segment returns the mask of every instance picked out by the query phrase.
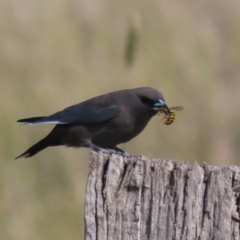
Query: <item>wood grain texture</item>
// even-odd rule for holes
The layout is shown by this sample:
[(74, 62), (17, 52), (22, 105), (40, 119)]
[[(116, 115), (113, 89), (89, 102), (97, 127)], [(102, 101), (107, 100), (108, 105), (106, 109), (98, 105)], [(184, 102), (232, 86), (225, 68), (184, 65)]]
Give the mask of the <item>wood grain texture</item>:
[(240, 201), (239, 194), (232, 191), (232, 187), (240, 183), (240, 168), (235, 166), (220, 168), (214, 166), (193, 164), (178, 161), (154, 159), (148, 159), (142, 156), (132, 156), (123, 158), (122, 156), (91, 152), (90, 159), (90, 168), (86, 191), (85, 214), (85, 240), (143, 240), (148, 239), (152, 240), (179, 239), (183, 240), (204, 239), (230, 239), (239, 240), (239, 224), (231, 220), (231, 213), (237, 214), (237, 205)]

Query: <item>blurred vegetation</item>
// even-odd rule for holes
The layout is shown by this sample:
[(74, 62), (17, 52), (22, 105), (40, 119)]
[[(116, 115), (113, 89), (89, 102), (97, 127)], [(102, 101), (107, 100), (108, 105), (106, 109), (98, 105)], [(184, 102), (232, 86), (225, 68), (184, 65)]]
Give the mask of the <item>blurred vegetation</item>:
[[(32, 0), (14, 0), (4, 1), (0, 0), (0, 77), (1, 131), (0, 142), (1, 146), (0, 171), (0, 239), (21, 240), (48, 240), (83, 239), (84, 228), (83, 223), (85, 188), (88, 172), (88, 162), (89, 150), (83, 149), (50, 148), (29, 159), (14, 161), (14, 158), (44, 136), (51, 130), (52, 126), (18, 126), (16, 119), (50, 114), (91, 97), (115, 90), (143, 86), (151, 86), (162, 91), (169, 106), (184, 106), (185, 110), (176, 114), (176, 121), (170, 126), (163, 125), (158, 117), (153, 119), (142, 134), (130, 142), (120, 147), (133, 154), (140, 154), (155, 158), (168, 158), (194, 162), (208, 162), (219, 166), (239, 164), (240, 146), (240, 66), (240, 2), (236, 1), (150, 1), (120, 1)], [(126, 66), (124, 57), (129, 26), (129, 18), (134, 7), (141, 16), (141, 31), (138, 32), (137, 51), (131, 68)]]
[(133, 10), (131, 17), (129, 21), (129, 25), (128, 29), (126, 46), (125, 53), (125, 60), (127, 65), (131, 66), (133, 63), (135, 59), (137, 44), (139, 36), (140, 24), (140, 17), (139, 13)]

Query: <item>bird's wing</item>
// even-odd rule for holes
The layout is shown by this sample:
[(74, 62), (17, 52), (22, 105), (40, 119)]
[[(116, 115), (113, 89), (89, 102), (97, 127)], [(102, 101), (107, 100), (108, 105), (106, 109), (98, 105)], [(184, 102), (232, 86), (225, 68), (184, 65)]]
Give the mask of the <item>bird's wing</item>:
[(91, 124), (104, 122), (112, 119), (116, 117), (117, 117), (120, 112), (120, 110), (118, 106), (114, 105), (112, 105), (104, 107), (98, 107), (86, 104), (81, 103), (67, 108), (62, 111), (56, 113), (52, 115), (45, 117), (38, 117), (23, 119), (18, 120), (18, 122), (20, 122), (28, 124)]

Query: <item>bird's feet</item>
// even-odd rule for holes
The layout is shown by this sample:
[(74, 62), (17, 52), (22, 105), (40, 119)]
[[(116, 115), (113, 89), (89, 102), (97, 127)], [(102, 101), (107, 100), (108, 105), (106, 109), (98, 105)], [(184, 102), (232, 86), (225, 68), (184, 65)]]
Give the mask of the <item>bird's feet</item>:
[(83, 146), (91, 149), (94, 151), (98, 152), (107, 153), (108, 151), (107, 150), (96, 145), (91, 143), (88, 143)]
[(128, 153), (121, 149), (117, 147), (112, 147), (108, 149), (110, 149), (109, 152), (110, 150), (112, 154), (122, 155), (120, 156), (124, 157), (129, 157), (130, 155)]
[(100, 147), (94, 144), (90, 143), (89, 143), (85, 146), (88, 147), (97, 152), (101, 152), (107, 154), (113, 154), (120, 155), (124, 157), (126, 157), (131, 156), (128, 153), (116, 147), (112, 147), (107, 149), (103, 148)]

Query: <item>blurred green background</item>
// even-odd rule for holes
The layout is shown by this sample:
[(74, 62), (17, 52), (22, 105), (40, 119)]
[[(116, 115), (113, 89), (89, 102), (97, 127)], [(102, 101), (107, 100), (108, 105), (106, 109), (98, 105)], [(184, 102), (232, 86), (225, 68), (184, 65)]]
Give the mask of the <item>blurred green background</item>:
[[(83, 219), (84, 209), (85, 188), (88, 172), (89, 149), (49, 148), (32, 158), (14, 161), (14, 158), (48, 133), (53, 126), (18, 126), (16, 119), (50, 114), (94, 96), (121, 89), (148, 86), (156, 88), (162, 91), (169, 106), (184, 105), (185, 111), (177, 113), (175, 124), (166, 127), (158, 117), (154, 117), (143, 133), (129, 143), (119, 146), (132, 154), (142, 154), (148, 157), (176, 159), (193, 162), (205, 162), (221, 166), (239, 164), (240, 142), (240, 2), (235, 0), (225, 1), (160, 1), (60, 0), (12, 0), (6, 1), (0, 0), (0, 79), (1, 129), (0, 142), (1, 146), (0, 173), (0, 240), (50, 240), (83, 239), (84, 231)], [(126, 56), (128, 34), (131, 24), (130, 20), (133, 13), (137, 15), (136, 42), (134, 55)]]

